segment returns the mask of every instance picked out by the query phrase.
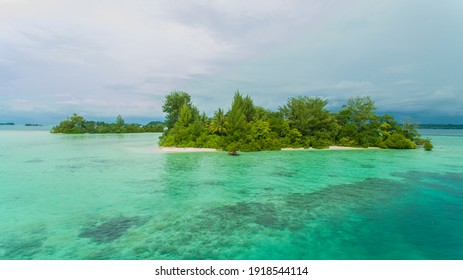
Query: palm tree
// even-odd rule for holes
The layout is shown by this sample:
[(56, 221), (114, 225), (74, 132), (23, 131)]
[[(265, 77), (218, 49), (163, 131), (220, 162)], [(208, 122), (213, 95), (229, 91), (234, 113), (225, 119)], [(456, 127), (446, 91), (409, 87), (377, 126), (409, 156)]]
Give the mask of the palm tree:
[(218, 135), (223, 135), (227, 133), (227, 125), (228, 125), (226, 117), (223, 110), (220, 107), (215, 113), (211, 123), (210, 122), (209, 128), (210, 132), (215, 134), (216, 133), (220, 134)]

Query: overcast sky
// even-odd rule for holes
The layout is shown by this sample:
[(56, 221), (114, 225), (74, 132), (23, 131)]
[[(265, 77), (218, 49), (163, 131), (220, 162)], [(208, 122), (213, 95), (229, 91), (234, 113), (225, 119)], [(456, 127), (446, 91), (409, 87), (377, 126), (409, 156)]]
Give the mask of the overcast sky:
[(118, 113), (129, 120), (164, 119), (161, 107), (165, 96), (174, 90), (188, 91), (199, 109), (210, 115), (219, 107), (228, 109), (236, 89), (253, 97), (255, 104), (275, 110), (291, 96), (306, 95), (329, 98), (329, 109), (336, 110), (350, 96), (372, 96), (380, 112), (392, 113), (399, 119), (409, 116), (421, 122), (444, 122), (463, 123), (463, 1), (459, 0), (331, 0), (224, 0), (151, 0), (0, 0), (0, 121), (55, 123), (75, 112), (94, 119), (115, 119)]

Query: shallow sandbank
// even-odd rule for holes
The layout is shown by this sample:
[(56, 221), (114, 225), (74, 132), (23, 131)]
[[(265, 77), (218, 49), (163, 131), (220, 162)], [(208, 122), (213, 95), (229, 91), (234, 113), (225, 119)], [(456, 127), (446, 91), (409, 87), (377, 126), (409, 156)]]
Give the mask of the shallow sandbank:
[(189, 147), (185, 148), (175, 147), (161, 147), (158, 149), (162, 152), (217, 152), (218, 150), (211, 148), (195, 148)]
[(315, 149), (311, 147), (307, 149), (305, 148), (283, 148), (280, 150), (359, 150), (376, 149), (381, 149), (377, 147), (371, 147), (367, 148), (357, 147), (339, 146), (329, 146), (328, 148), (316, 149)]

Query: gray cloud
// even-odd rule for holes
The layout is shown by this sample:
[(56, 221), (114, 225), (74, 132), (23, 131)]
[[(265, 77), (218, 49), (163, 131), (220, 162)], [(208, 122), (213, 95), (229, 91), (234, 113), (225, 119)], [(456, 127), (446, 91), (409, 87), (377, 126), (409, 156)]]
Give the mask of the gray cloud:
[(338, 1), (284, 1), (280, 0), (260, 1), (185, 1), (146, 1), (142, 0), (122, 1), (97, 0), (93, 1), (64, 0), (19, 1), (0, 1), (0, 119), (28, 114), (35, 115), (61, 116), (75, 112), (104, 117), (120, 114), (129, 117), (162, 117), (161, 106), (164, 96), (173, 90), (185, 90), (191, 93), (196, 104), (210, 115), (216, 108), (229, 106), (234, 91), (238, 89), (253, 96), (257, 104), (275, 109), (290, 96), (307, 94), (329, 98), (331, 108), (339, 107), (348, 97), (358, 95), (371, 95), (382, 111), (407, 112), (418, 115), (425, 111), (434, 112), (436, 116), (463, 116), (459, 104), (463, 104), (461, 73), (463, 41), (459, 30), (463, 23), (460, 15), (463, 8), (461, 1), (431, 2), (424, 5), (419, 1), (368, 1), (364, 0)]

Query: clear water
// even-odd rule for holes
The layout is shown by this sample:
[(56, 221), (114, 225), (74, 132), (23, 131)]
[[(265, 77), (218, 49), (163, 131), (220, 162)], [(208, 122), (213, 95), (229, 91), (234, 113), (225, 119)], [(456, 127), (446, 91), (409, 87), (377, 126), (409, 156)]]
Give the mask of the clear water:
[(244, 153), (238, 157), (231, 157), (224, 153), (188, 153), (176, 154), (160, 153), (157, 146), (158, 134), (102, 135), (51, 135), (46, 128), (4, 128), (0, 129), (0, 259), (463, 259), (463, 134), (461, 130), (430, 130), (421, 132), (431, 137), (435, 147), (432, 152), (417, 150), (293, 151)]

